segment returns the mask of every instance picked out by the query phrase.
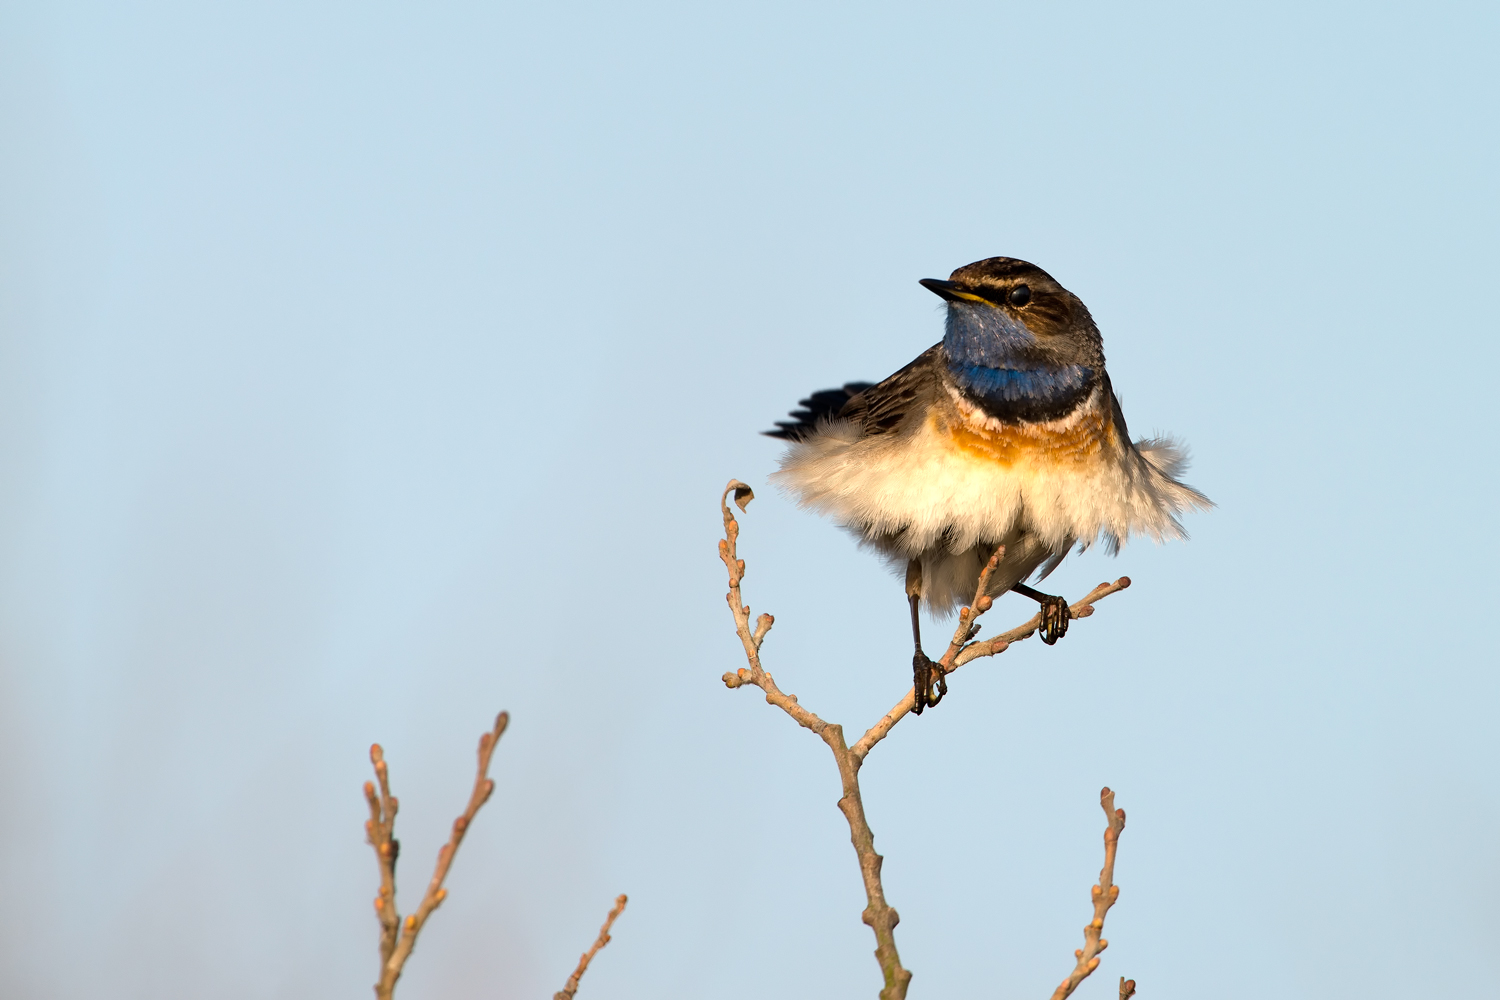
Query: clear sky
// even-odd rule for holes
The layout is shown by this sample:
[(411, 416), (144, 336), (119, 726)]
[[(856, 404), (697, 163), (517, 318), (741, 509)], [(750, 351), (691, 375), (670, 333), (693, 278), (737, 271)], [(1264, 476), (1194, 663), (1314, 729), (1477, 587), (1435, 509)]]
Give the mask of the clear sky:
[[(584, 998), (874, 996), (879, 977), (829, 753), (751, 691), (725, 691), (718, 677), (743, 663), (724, 602), (716, 497), (730, 476), (764, 487), (780, 446), (756, 435), (811, 389), (890, 374), (941, 336), (942, 303), (915, 283), (992, 254), (1036, 261), (1090, 305), (1133, 431), (1179, 434), (1196, 456), (1188, 479), (1221, 505), (1188, 521), (1192, 542), (1071, 558), (1052, 579), (1069, 596), (1125, 573), (1137, 582), (1051, 649), (1032, 641), (961, 671), (941, 708), (903, 723), (864, 768), (865, 794), (914, 996), (1044, 997), (1071, 966), (1101, 858), (1098, 788), (1111, 784), (1128, 813), (1102, 970), (1079, 995), (1108, 998), (1123, 973), (1150, 999), (1482, 995), (1499, 972), (1500, 806), (1494, 793), (1496, 540), (1497, 13), (1493, 4), (1013, 5), (186, 3), (51, 3), (0, 7), (0, 995), (20, 998), (366, 998), (376, 972), (375, 863), (362, 835), (368, 743), (382, 741), (393, 767), (408, 909), (468, 788), (475, 740), (501, 707), (514, 715), (493, 769), (500, 788), (473, 830), (400, 988), (402, 997), (541, 997), (559, 988), (618, 892), (632, 901), (582, 987)], [(765, 662), (806, 705), (858, 732), (894, 703), (911, 680), (901, 584), (832, 526), (764, 488), (744, 519), (750, 605), (777, 615)], [(991, 631), (1031, 613), (1015, 596), (998, 603)]]

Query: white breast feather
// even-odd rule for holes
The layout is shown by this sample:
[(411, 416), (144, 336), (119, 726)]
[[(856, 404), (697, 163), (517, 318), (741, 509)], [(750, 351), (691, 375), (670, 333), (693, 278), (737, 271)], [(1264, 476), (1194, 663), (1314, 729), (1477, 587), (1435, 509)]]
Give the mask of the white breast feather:
[[(961, 553), (982, 542), (994, 543), (1020, 529), (1032, 533), (1049, 549), (1066, 551), (1075, 541), (1086, 546), (1100, 539), (1113, 551), (1133, 534), (1145, 534), (1159, 541), (1186, 535), (1175, 515), (1185, 510), (1209, 507), (1208, 499), (1172, 477), (1184, 465), (1181, 451), (1169, 442), (1145, 440), (1133, 446), (1121, 442), (1086, 460), (1061, 465), (1020, 460), (1009, 466), (978, 459), (956, 448), (931, 420), (910, 432), (861, 439), (858, 426), (836, 419), (821, 426), (806, 439), (792, 444), (771, 480), (804, 505), (871, 540), (901, 531), (900, 548), (913, 558), (941, 544), (948, 552)], [(1108, 405), (1097, 390), (1095, 398), (1069, 416), (1042, 426), (1065, 431), (1095, 407)]]

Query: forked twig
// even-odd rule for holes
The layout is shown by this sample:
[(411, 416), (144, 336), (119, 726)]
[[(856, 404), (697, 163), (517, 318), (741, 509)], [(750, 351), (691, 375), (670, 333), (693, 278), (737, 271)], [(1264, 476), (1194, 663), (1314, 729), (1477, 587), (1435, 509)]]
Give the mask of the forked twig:
[(617, 897), (614, 907), (610, 911), (595, 941), (588, 951), (582, 954), (575, 970), (566, 982), (564, 989), (554, 994), (553, 1000), (573, 1000), (582, 977), (596, 953), (611, 941), (610, 930), (615, 920), (621, 915), (627, 903), (627, 896), (623, 893)]
[(843, 793), (838, 803), (849, 825), (867, 896), (867, 905), (861, 919), (874, 930), (877, 943), (876, 954), (884, 979), (881, 1000), (903, 1000), (912, 974), (901, 965), (893, 934), (900, 917), (885, 900), (880, 875), (883, 858), (874, 851), (873, 834), (865, 816), (858, 780), (859, 760), (852, 754), (843, 737), (842, 726), (826, 722), (798, 704), (796, 696), (783, 693), (760, 664), (759, 651), (775, 619), (763, 613), (751, 630), (748, 605), (742, 603), (740, 584), (745, 574), (745, 562), (737, 556), (738, 525), (727, 503), (731, 491), (742, 512), (753, 497), (750, 487), (732, 479), (720, 499), (726, 537), (719, 544), (719, 554), (729, 572), (729, 591), (727, 597), (750, 667), (722, 675), (724, 683), (732, 689), (750, 683), (762, 689), (768, 702), (782, 709), (801, 725), (818, 735), (832, 751), (839, 771)]
[[(877, 943), (876, 954), (884, 979), (881, 1000), (900, 1000), (905, 997), (912, 974), (901, 965), (893, 934), (900, 916), (885, 900), (881, 878), (883, 858), (874, 851), (873, 836), (863, 810), (858, 774), (867, 755), (913, 707), (916, 695), (912, 689), (852, 746), (846, 744), (841, 726), (824, 720), (799, 704), (796, 695), (783, 692), (762, 665), (759, 652), (775, 620), (770, 614), (759, 615), (752, 629), (749, 606), (743, 603), (741, 585), (747, 567), (737, 553), (739, 526), (728, 502), (731, 493), (742, 512), (754, 497), (751, 488), (735, 479), (730, 481), (720, 499), (725, 535), (719, 543), (719, 554), (729, 573), (729, 591), (726, 595), (749, 666), (723, 675), (723, 682), (731, 689), (751, 684), (763, 690), (767, 702), (781, 709), (824, 741), (833, 753), (844, 792), (838, 804), (849, 825), (867, 895), (867, 906), (861, 919), (874, 930)], [(946, 675), (974, 659), (1003, 652), (1012, 643), (1030, 637), (1042, 623), (1040, 614), (1018, 627), (986, 641), (974, 641), (977, 619), (993, 606), (993, 599), (985, 594), (990, 577), (1004, 554), (998, 548), (981, 573), (972, 605), (961, 610), (955, 634), (939, 665)], [(1124, 576), (1113, 584), (1101, 584), (1071, 608), (1074, 619), (1090, 616), (1095, 602), (1130, 585)]]
[[(1108, 825), (1104, 834), (1105, 860), (1098, 884), (1092, 887), (1091, 893), (1094, 907), (1094, 918), (1084, 929), (1085, 947), (1075, 951), (1076, 967), (1059, 985), (1052, 995), (1052, 1000), (1065, 1000), (1098, 966), (1100, 961), (1098, 954), (1107, 948), (1109, 942), (1102, 937), (1105, 916), (1118, 897), (1120, 888), (1113, 883), (1114, 867), (1119, 837), (1125, 826), (1126, 816), (1124, 809), (1115, 809), (1113, 791), (1106, 786), (1100, 793), (1101, 805), (1108, 819)], [(1120, 988), (1121, 1000), (1134, 993), (1135, 985), (1133, 980), (1127, 981), (1122, 978)]]
[(449, 840), (440, 851), (432, 878), (417, 910), (403, 920), (397, 910), (395, 895), (395, 869), (401, 846), (392, 834), (399, 802), (390, 792), (388, 770), (380, 744), (372, 745), (370, 754), (378, 783), (366, 782), (363, 789), (371, 812), (366, 827), (368, 840), (374, 848), (381, 871), (381, 886), (374, 905), (381, 928), (380, 943), (381, 965), (379, 978), (374, 988), (378, 1000), (389, 1000), (419, 933), (430, 915), (446, 899), (447, 891), (443, 885), (456, 852), (475, 816), (493, 792), (495, 782), (487, 777), (494, 746), (508, 725), (508, 713), (500, 712), (492, 730), (482, 735), (479, 742), (476, 778), (467, 807), (454, 822)]
[[(1003, 546), (998, 549), (981, 574), (972, 606), (960, 609), (959, 623), (949, 647), (938, 665), (947, 674), (976, 659), (1002, 653), (1013, 643), (1032, 637), (1041, 625), (1040, 612), (1021, 625), (986, 640), (972, 641), (976, 620), (993, 606), (993, 600), (985, 594), (990, 576), (1004, 552)], [(911, 690), (855, 744), (852, 750), (861, 762), (871, 749), (889, 733), (892, 727), (914, 708), (916, 691)], [(1094, 604), (1105, 597), (1129, 587), (1132, 581), (1127, 577), (1122, 577), (1113, 583), (1102, 583), (1070, 608), (1072, 619), (1087, 618), (1095, 612)]]

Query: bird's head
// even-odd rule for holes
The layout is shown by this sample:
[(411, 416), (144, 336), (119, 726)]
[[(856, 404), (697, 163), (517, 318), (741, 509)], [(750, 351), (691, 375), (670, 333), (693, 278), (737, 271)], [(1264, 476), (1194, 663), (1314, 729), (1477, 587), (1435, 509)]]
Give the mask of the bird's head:
[(1013, 258), (994, 257), (960, 267), (947, 280), (925, 279), (919, 283), (949, 302), (945, 345), (953, 361), (997, 368), (1023, 368), (1078, 364), (1102, 366), (1102, 340), (1085, 304), (1035, 264)]
[(950, 371), (963, 390), (985, 401), (986, 408), (997, 415), (1039, 416), (1075, 402), (1104, 375), (1104, 358), (1100, 334), (1083, 302), (1040, 268), (1023, 260), (994, 256), (956, 269), (947, 280), (923, 279), (921, 284), (948, 301), (944, 346)]

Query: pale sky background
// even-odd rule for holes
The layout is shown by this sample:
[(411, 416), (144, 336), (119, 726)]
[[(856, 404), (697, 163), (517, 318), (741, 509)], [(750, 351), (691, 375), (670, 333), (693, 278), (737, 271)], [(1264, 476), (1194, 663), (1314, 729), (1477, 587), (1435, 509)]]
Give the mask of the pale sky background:
[[(724, 602), (716, 497), (730, 476), (764, 487), (780, 445), (756, 435), (811, 389), (888, 375), (941, 336), (941, 302), (915, 283), (992, 254), (1032, 259), (1084, 298), (1098, 320), (1132, 430), (1179, 434), (1196, 456), (1188, 479), (1221, 505), (1189, 520), (1192, 542), (1071, 558), (1053, 579), (1069, 596), (1125, 573), (1137, 582), (1052, 649), (1030, 641), (956, 675), (949, 700), (874, 751), (863, 781), (914, 997), (1045, 997), (1071, 965), (1101, 860), (1098, 788), (1113, 785), (1129, 815), (1102, 969), (1078, 995), (1111, 998), (1121, 973), (1139, 980), (1143, 999), (1488, 995), (1500, 970), (1495, 521), (1498, 13), (1482, 4), (1026, 5), (560, 5), (277, 2), (94, 4), (59, 1), (0, 7), (0, 996), (22, 998), (367, 998), (376, 973), (375, 864), (362, 832), (368, 743), (384, 742), (402, 803), (404, 909), (413, 906), (471, 778), (473, 743), (501, 707), (514, 716), (493, 768), (499, 789), (473, 830), (397, 995), (408, 999), (550, 997), (621, 891), (632, 899), (580, 997), (873, 997), (880, 982), (829, 753), (750, 691), (725, 691), (718, 677), (743, 663)], [(743, 522), (749, 603), (777, 615), (766, 664), (808, 706), (858, 733), (897, 700), (911, 679), (901, 585), (832, 526), (763, 487)], [(989, 618), (991, 632), (1029, 615), (1029, 602), (1008, 597)]]

